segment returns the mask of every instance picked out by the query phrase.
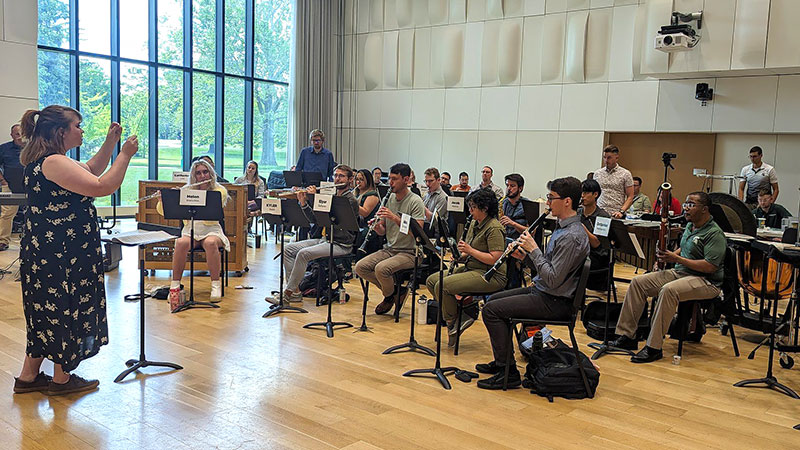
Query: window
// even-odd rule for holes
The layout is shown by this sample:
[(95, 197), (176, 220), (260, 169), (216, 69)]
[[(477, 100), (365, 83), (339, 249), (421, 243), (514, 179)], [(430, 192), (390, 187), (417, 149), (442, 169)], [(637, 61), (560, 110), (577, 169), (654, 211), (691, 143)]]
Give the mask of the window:
[[(138, 181), (144, 179), (170, 180), (174, 171), (188, 169), (191, 156), (214, 154), (218, 172), (230, 180), (242, 175), (247, 160), (256, 159), (263, 171), (286, 169), (287, 159), (289, 78), (292, 43), (293, 0), (37, 0), (39, 7), (39, 96), (41, 105), (62, 104), (74, 107), (83, 114), (84, 142), (75, 156), (83, 162), (94, 156), (103, 144), (110, 122), (119, 121), (123, 128), (123, 140), (133, 133), (139, 137), (139, 150), (132, 160), (116, 201), (132, 206), (138, 194)], [(110, 205), (110, 197), (95, 200), (98, 205)]]

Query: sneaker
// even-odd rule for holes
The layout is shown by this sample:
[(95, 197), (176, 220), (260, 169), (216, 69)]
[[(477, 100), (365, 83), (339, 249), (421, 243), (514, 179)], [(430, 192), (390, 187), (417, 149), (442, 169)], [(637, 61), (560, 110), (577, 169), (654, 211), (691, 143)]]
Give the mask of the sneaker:
[(41, 392), (48, 392), (49, 383), (52, 381), (52, 377), (48, 376), (44, 372), (40, 372), (32, 381), (28, 382), (23, 381), (15, 377), (13, 391), (16, 395), (18, 393)]
[(494, 360), (489, 363), (481, 363), (476, 365), (475, 368), (477, 372), (485, 374), (489, 374), (493, 375), (498, 373), (503, 372), (504, 368), (505, 367), (499, 366)]
[(303, 297), (302, 292), (292, 292), (290, 293), (285, 293), (284, 295), (287, 299), (289, 303), (302, 303), (303, 301)]
[[(462, 313), (460, 331), (462, 333), (472, 325), (475, 323), (475, 319), (465, 313)], [(457, 331), (456, 326), (458, 322), (455, 319), (452, 323), (452, 327), (448, 323), (448, 333), (451, 335), (455, 335)]]
[(87, 380), (79, 376), (70, 373), (70, 378), (66, 383), (60, 384), (51, 380), (48, 385), (47, 394), (53, 396), (93, 390), (97, 388), (99, 384), (99, 380)]
[(221, 283), (215, 285), (214, 281), (213, 283), (212, 281), (210, 297), (210, 302), (213, 303), (219, 303), (222, 299), (222, 288)]
[(175, 312), (183, 303), (181, 288), (173, 288), (169, 290), (168, 300), (170, 307), (171, 312)]
[[(478, 381), (477, 384), (478, 388), (490, 390), (499, 390), (503, 388), (504, 368), (502, 368), (500, 372), (488, 378)], [(517, 388), (521, 386), (522, 382), (520, 373), (517, 368), (514, 366), (509, 368), (508, 378), (506, 387), (509, 389), (513, 388)]]

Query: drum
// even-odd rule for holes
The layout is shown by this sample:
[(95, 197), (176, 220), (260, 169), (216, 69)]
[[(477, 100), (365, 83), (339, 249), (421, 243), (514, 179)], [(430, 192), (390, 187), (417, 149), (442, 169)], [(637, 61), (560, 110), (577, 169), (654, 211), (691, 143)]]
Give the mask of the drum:
[[(765, 256), (762, 252), (754, 250), (738, 250), (737, 255), (738, 279), (741, 286), (748, 294), (758, 297), (762, 295), (762, 284), (764, 277), (764, 260)], [(779, 298), (788, 298), (791, 294), (793, 283), (793, 269), (791, 264), (783, 264), (780, 274), (778, 272), (778, 266), (777, 262), (769, 259), (768, 263), (766, 277), (766, 292), (763, 293), (765, 298), (770, 299), (775, 299), (775, 286), (776, 280), (779, 280)]]

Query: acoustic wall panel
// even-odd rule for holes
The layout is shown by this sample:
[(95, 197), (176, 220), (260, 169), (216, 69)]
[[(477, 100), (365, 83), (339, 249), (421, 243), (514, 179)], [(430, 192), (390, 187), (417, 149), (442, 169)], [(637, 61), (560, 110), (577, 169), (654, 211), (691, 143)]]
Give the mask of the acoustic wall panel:
[(797, 20), (800, 15), (800, 2), (796, 0), (772, 0), (770, 10), (766, 57), (766, 68), (800, 67), (800, 45), (796, 44), (800, 41), (800, 27)]
[(423, 90), (412, 90), (411, 129), (440, 129), (444, 127), (445, 107), (445, 89), (427, 89)]
[(488, 21), (484, 23), (482, 36), (481, 57), (481, 84), (484, 86), (495, 86), (499, 84), (498, 66), (499, 62), (498, 50), (502, 21)]
[(396, 4), (397, 0), (384, 0), (384, 30), (394, 30), (399, 28), (397, 17), (397, 8)]
[(562, 96), (560, 122), (560, 130), (590, 131), (597, 130), (604, 130), (605, 120), (608, 83), (591, 83), (589, 84), (564, 84)]
[(609, 59), (609, 81), (627, 81), (633, 79), (633, 68), (634, 48), (635, 39), (634, 34), (638, 6), (633, 6), (617, 7), (613, 8), (613, 15), (610, 42)]
[(369, 11), (370, 13), (370, 31), (381, 31), (385, 28), (383, 27), (384, 13), (384, 0), (371, 0)]
[(463, 62), (464, 30), (464, 25), (453, 25), (441, 28), (441, 39), (434, 39), (433, 43), (439, 43), (434, 47), (438, 47), (441, 53), (438, 55), (437, 59), (433, 59), (434, 54), (432, 52), (432, 64), (436, 73), (441, 73), (441, 79), (444, 86), (451, 87), (459, 85), (462, 77)]
[(432, 87), (444, 87), (445, 85), (443, 70), (443, 62), (444, 52), (445, 27), (433, 27), (431, 30), (430, 53), (430, 68), (431, 72), (430, 77)]
[[(748, 150), (754, 146), (761, 146), (763, 153), (763, 162), (774, 166), (776, 157), (777, 136), (768, 134), (732, 134), (725, 133), (716, 135), (714, 154), (713, 174), (739, 175), (742, 167), (749, 163), (747, 158)], [(730, 184), (728, 180), (716, 180), (713, 185), (715, 191), (728, 192)], [(781, 204), (783, 204), (783, 196), (785, 191), (780, 192)], [(735, 182), (734, 196), (739, 183)], [(778, 176), (782, 175), (779, 170)], [(784, 180), (779, 179), (779, 183)]]
[(409, 162), (409, 154), (410, 130), (393, 130), (381, 129), (380, 134), (378, 152), (378, 165), (383, 168), (387, 168), (398, 162)]
[[(344, 27), (343, 34), (351, 34), (355, 33), (355, 28), (356, 16), (357, 12), (355, 11), (357, 0), (346, 0), (344, 3), (344, 8), (343, 12), (344, 18)], [(0, 34), (2, 31), (2, 25), (0, 25)], [(0, 16), (2, 16), (1, 12)]]
[(714, 91), (715, 103), (720, 96), (715, 85), (715, 79), (689, 79), (687, 80), (659, 80), (659, 86), (656, 125), (656, 132), (710, 132), (713, 112), (712, 104), (704, 106), (694, 98), (696, 83), (707, 83)]
[(479, 181), (475, 179), (474, 174), (476, 170), (476, 159), (478, 131), (452, 131), (444, 130), (443, 135), (441, 162), (441, 167), (446, 169), (452, 174), (456, 174), (463, 171), (470, 174), (470, 186)]
[(517, 129), (522, 130), (544, 130), (557, 131), (559, 127), (559, 123), (561, 104), (562, 85), (555, 84), (553, 85), (525, 86), (520, 87), (519, 109), (517, 125)]
[(430, 24), (434, 25), (447, 23), (448, 20), (449, 4), (447, 0), (428, 0), (428, 8)]
[(564, 82), (581, 83), (585, 81), (584, 65), (584, 61), (586, 42), (586, 31), (588, 19), (588, 11), (580, 11), (567, 14), (566, 37), (564, 57)]
[(586, 82), (604, 81), (608, 80), (610, 52), (610, 40), (613, 9), (609, 8), (605, 8), (591, 11), (587, 23), (584, 68)]
[(484, 22), (478, 22), (474, 23), (466, 23), (465, 28), (463, 76), (462, 85), (465, 87), (476, 87), (481, 86), (482, 68), (482, 58), (483, 34)]
[(555, 177), (573, 176), (579, 179), (584, 179), (587, 174), (597, 169), (601, 166), (601, 159), (604, 135), (604, 132), (560, 132), (558, 139), (558, 147), (556, 163)]
[(386, 90), (381, 92), (381, 111), (380, 113), (382, 129), (406, 129), (410, 128), (411, 120), (412, 98), (412, 91), (408, 90)]
[(355, 129), (353, 142), (355, 149), (355, 159), (356, 167), (367, 167), (372, 168), (378, 166), (378, 151), (380, 144), (380, 131), (377, 129)]
[(0, 119), (0, 123), (7, 124), (7, 127), (10, 131), (10, 125), (19, 122), (23, 114), (29, 109), (39, 109), (38, 101), (34, 98), (25, 98), (0, 96)]
[(641, 70), (641, 74), (662, 73), (667, 73), (669, 59), (667, 54), (655, 49), (653, 45), (653, 40), (661, 26), (665, 24), (669, 24), (672, 11), (672, 0), (650, 0), (644, 5), (646, 13), (645, 19), (644, 34), (641, 38), (642, 53)]
[(563, 58), (565, 33), (566, 19), (566, 14), (549, 14), (544, 17), (543, 28), (541, 42), (541, 59), (540, 66), (542, 83), (552, 83), (561, 82), (562, 78), (562, 64)]
[(777, 91), (778, 77), (763, 77), (718, 78), (714, 92), (712, 131), (717, 132), (772, 132), (774, 128), (775, 110)]
[(422, 182), (421, 178), (424, 178), (424, 171), (430, 167), (442, 168), (441, 162), (442, 150), (443, 132), (441, 129), (435, 130), (412, 130), (410, 132), (409, 161), (415, 168), (415, 174), (418, 174), (418, 182)]
[(445, 104), (444, 127), (446, 129), (478, 130), (479, 116), (481, 101), (481, 88), (466, 88), (464, 89), (449, 89), (445, 90)]
[(486, 14), (486, 19), (490, 20), (493, 19), (501, 19), (504, 17), (503, 10), (503, 0), (487, 0), (486, 7), (487, 7)]
[(414, 62), (415, 30), (402, 30), (399, 32), (398, 49), (398, 87), (403, 88), (413, 88)]
[(545, 15), (545, 0), (524, 0), (524, 16), (539, 15)]
[(467, 0), (450, 0), (449, 9), (449, 23), (462, 23), (466, 22), (467, 10)]
[(541, 61), (543, 48), (542, 44), (545, 16), (537, 16), (535, 17), (526, 17), (523, 23), (524, 28), (523, 33), (522, 84), (537, 84), (541, 83), (542, 75)]
[(344, 81), (344, 90), (352, 90), (356, 84), (355, 74), (357, 73), (355, 61), (356, 49), (354, 42), (358, 42), (356, 36), (352, 35), (347, 35), (339, 38), (343, 40), (343, 53), (344, 59), (342, 68)]
[(614, 0), (591, 0), (591, 2), (590, 6), (592, 9), (599, 8), (604, 8), (614, 6)]
[(476, 166), (489, 165), (493, 171), (493, 183), (503, 186), (503, 179), (504, 175), (514, 172), (515, 149), (516, 143), (516, 131), (480, 131), (478, 135), (478, 140)]
[(738, 0), (705, 0), (703, 8), (704, 21), (702, 42), (699, 46), (700, 54), (699, 71), (730, 71), (735, 17), (735, 10)]
[[(38, 55), (35, 47), (29, 44), (23, 44), (7, 41), (0, 41), (0, 54), (3, 58), (6, 69), (0, 70), (0, 95), (10, 97), (34, 99), (39, 97), (38, 91), (37, 60)], [(18, 122), (22, 115), (21, 112), (16, 119), (3, 127), (9, 129), (12, 124)]]
[(377, 88), (381, 85), (382, 78), (383, 58), (383, 41), (381, 33), (372, 33), (367, 36), (364, 51), (364, 68), (365, 88), (368, 90), (373, 90)]
[(339, 103), (341, 106), (341, 114), (339, 117), (338, 115), (339, 121), (336, 125), (347, 128), (355, 127), (355, 111), (356, 97), (357, 93), (353, 91), (338, 92)]
[(779, 77), (776, 112), (774, 131), (782, 133), (795, 133), (800, 132), (800, 121), (797, 120), (800, 115), (800, 76), (796, 75)]
[(548, 193), (546, 182), (555, 178), (556, 162), (558, 143), (558, 132), (518, 131), (516, 135), (516, 148), (514, 162), (514, 171), (521, 174), (525, 180), (524, 195), (529, 199), (545, 198)]
[(640, 3), (644, 3), (639, 1), (641, 0), (614, 0), (614, 6), (619, 6), (632, 5)]
[(589, 9), (590, 5), (590, 0), (567, 0), (567, 11), (573, 11)]
[[(708, 21), (704, 20), (703, 28), (698, 30), (703, 37), (697, 47), (691, 51), (683, 52), (675, 52), (669, 55), (669, 72), (674, 73), (697, 72), (699, 68), (699, 62), (701, 58), (700, 51), (701, 47), (706, 44), (705, 40), (708, 29)], [(686, 12), (703, 10), (703, 6), (704, 0), (673, 0), (673, 9), (676, 11)], [(654, 32), (649, 43), (652, 48)], [(660, 25), (669, 24), (669, 19), (668, 21)]]
[(357, 33), (364, 33), (370, 31), (370, 6), (371, 0), (352, 0), (357, 1), (356, 8), (356, 20), (355, 27)]
[(565, 12), (567, 9), (567, 0), (546, 0), (545, 5), (545, 14), (551, 14)]
[(522, 19), (513, 19), (503, 21), (500, 30), (498, 46), (497, 50), (498, 56), (498, 77), (501, 85), (517, 84), (519, 81), (521, 59), (522, 39), (522, 27), (523, 23)]
[(431, 87), (431, 67), (430, 60), (431, 28), (419, 28), (415, 30), (414, 45), (414, 89)]
[(428, 0), (411, 0), (415, 3), (413, 4), (414, 16), (414, 24), (418, 27), (425, 26), (430, 24), (429, 11), (428, 4)]
[(356, 128), (379, 128), (381, 123), (381, 109), (382, 91), (361, 91), (356, 94)]
[(505, 18), (519, 17), (524, 15), (525, 5), (524, 6), (525, 0), (503, 0), (503, 14)]
[(414, 26), (414, 4), (415, 0), (395, 0), (395, 16), (399, 28), (408, 28)]
[(514, 86), (512, 87), (497, 87), (483, 88), (481, 93), (480, 116), (479, 128), (482, 130), (515, 130), (518, 115), (519, 87)]
[(643, 46), (650, 42), (645, 37), (647, 25), (646, 16), (647, 11), (645, 7), (637, 7), (634, 23), (634, 31), (633, 54), (631, 59), (633, 76), (635, 80), (640, 80), (646, 77), (642, 74), (642, 62)]
[(608, 101), (605, 128), (606, 132), (617, 131), (624, 131), (651, 132), (655, 130), (659, 83), (657, 79), (647, 81), (641, 81), (609, 83)]
[(487, 0), (467, 0), (467, 22), (473, 22), (482, 21), (486, 19)]
[(398, 41), (399, 33), (396, 31), (392, 31), (383, 33), (383, 86), (386, 88), (397, 88), (398, 51)]
[(770, 5), (770, 0), (750, 0), (736, 2), (735, 26), (733, 32), (733, 38), (731, 64), (731, 69), (758, 69), (764, 67), (765, 62)]

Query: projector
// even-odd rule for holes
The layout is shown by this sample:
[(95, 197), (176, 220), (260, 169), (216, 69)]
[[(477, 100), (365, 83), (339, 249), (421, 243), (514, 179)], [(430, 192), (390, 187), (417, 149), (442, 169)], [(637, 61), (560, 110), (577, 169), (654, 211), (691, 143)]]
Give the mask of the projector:
[(682, 33), (671, 33), (669, 34), (660, 34), (655, 37), (655, 49), (665, 52), (669, 52), (688, 51), (692, 49), (697, 42), (697, 38), (693, 36), (688, 36)]
[(670, 25), (662, 26), (658, 32), (654, 42), (654, 48), (659, 51), (668, 52), (689, 51), (697, 45), (701, 37), (689, 22), (696, 22), (698, 30), (702, 28), (702, 11), (698, 12), (685, 14), (678, 12), (673, 12), (670, 21)]

